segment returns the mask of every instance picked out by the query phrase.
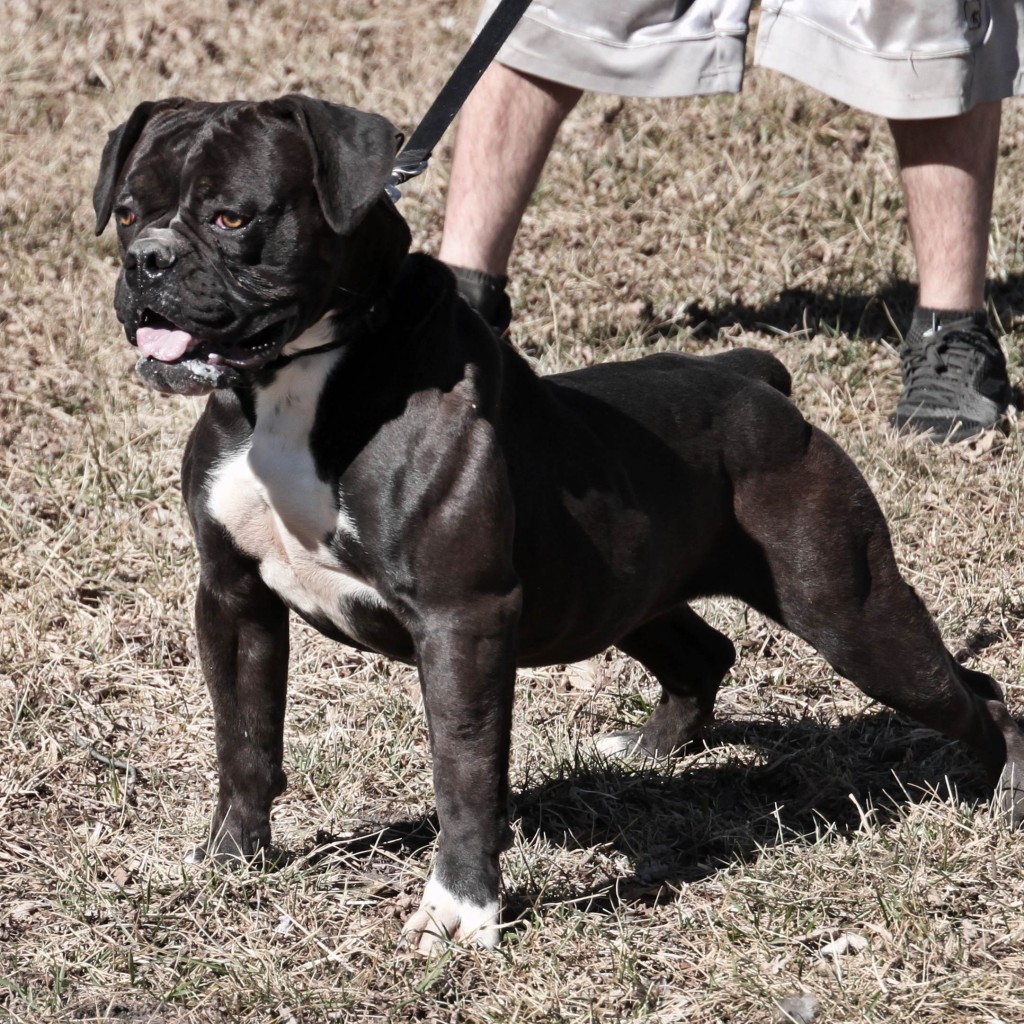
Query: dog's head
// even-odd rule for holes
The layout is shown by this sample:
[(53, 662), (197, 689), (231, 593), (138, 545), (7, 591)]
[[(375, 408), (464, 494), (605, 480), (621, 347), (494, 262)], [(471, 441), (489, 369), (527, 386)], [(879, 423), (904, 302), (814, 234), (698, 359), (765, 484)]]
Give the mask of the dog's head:
[(129, 340), (141, 350), (140, 375), (158, 389), (193, 394), (239, 383), (280, 356), (288, 344), (325, 315), (370, 304), (396, 270), (409, 245), (409, 230), (383, 192), (402, 136), (383, 117), (294, 94), (273, 101), (212, 103), (175, 99), (140, 104), (127, 121), (109, 134), (93, 198), (99, 235), (114, 214), (122, 263), (114, 305)]

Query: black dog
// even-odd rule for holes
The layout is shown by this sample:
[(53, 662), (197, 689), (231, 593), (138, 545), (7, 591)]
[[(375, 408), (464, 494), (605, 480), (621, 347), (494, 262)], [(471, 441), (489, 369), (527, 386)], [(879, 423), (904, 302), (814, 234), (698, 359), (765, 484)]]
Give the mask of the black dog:
[(195, 624), (216, 721), (220, 790), (209, 839), (193, 856), (250, 856), (270, 841), (270, 804), (285, 787), (282, 759), (290, 608), (331, 638), (417, 665), (425, 698), (441, 832), (424, 900), (405, 928), (424, 947), (458, 933), (488, 947), (498, 942), (499, 855), (509, 842), (507, 773), (515, 666), (574, 662), (614, 645), (646, 666), (664, 687), (660, 706), (630, 744), (663, 755), (692, 740), (711, 714), (717, 688), (735, 658), (732, 644), (687, 607), (693, 597), (722, 594), (739, 597), (808, 641), (867, 694), (967, 744), (1002, 785), (1002, 807), (1012, 821), (1024, 810), (1024, 741), (992, 679), (954, 663), (923, 605), (897, 571), (885, 522), (863, 478), (832, 440), (807, 424), (785, 396), (789, 377), (771, 356), (748, 351), (701, 359), (668, 354), (539, 379), (457, 296), (448, 269), (428, 256), (408, 256), (409, 231), (383, 190), (396, 150), (397, 132), (382, 118), (296, 95), (269, 102), (198, 103), (179, 99), (142, 104), (107, 141), (95, 194), (98, 233), (115, 214), (123, 263), (114, 302), (146, 381), (167, 392), (212, 393), (184, 454), (183, 487), (202, 563)]

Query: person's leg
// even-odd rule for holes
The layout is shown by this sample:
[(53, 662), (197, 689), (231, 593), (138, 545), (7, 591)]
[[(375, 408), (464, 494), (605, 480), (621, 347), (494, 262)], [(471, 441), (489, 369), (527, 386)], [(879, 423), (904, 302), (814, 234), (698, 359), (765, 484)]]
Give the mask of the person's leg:
[(911, 235), (917, 259), (919, 280), (919, 304), (928, 308), (958, 310), (983, 308), (987, 247), (999, 138), (1001, 105), (998, 101), (981, 104), (957, 117), (909, 121), (892, 119), (889, 123), (897, 149)]
[(456, 271), (461, 291), (486, 319), (499, 328), (508, 324), (508, 304), (504, 289), (506, 271), (519, 224), (559, 128), (580, 97), (581, 90), (528, 75), (494, 62), (483, 74), (462, 110), (455, 146), (439, 257)]
[(901, 353), (904, 387), (894, 421), (899, 428), (930, 430), (937, 439), (962, 439), (996, 424), (1005, 412), (1010, 396), (1004, 356), (987, 326), (984, 289), (988, 236), (998, 150), (1001, 104), (997, 101), (984, 103), (957, 117), (889, 121), (899, 159), (910, 230), (918, 266), (919, 287), (918, 304)]

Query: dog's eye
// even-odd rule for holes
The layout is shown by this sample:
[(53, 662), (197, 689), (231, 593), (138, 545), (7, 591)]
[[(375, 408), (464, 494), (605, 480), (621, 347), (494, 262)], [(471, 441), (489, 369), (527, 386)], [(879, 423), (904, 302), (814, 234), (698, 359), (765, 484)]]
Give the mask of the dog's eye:
[(223, 229), (230, 230), (237, 230), (244, 227), (250, 219), (242, 215), (229, 211), (222, 211), (216, 217), (214, 221), (215, 225)]
[(116, 211), (115, 215), (118, 222), (121, 226), (126, 227), (130, 226), (136, 221), (136, 213), (127, 209), (120, 209)]

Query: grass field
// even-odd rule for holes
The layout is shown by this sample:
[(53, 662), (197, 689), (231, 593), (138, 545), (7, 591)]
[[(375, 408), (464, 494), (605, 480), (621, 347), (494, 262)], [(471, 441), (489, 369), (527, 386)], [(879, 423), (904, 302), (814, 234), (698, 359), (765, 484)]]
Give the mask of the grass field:
[[(275, 870), (185, 870), (181, 856), (205, 829), (215, 790), (212, 726), (189, 623), (196, 564), (176, 482), (180, 452), (200, 405), (143, 389), (111, 307), (116, 251), (111, 233), (95, 239), (90, 195), (104, 137), (139, 101), (177, 93), (205, 98), (268, 97), (297, 89), (380, 112), (410, 131), (466, 43), (476, 7), (467, 0), (431, 0), (401, 14), (381, 0), (200, 3), (196, 0), (5, 0), (0, 54), (0, 1019), (15, 1021), (236, 1022), (736, 1022), (815, 1021), (947, 1024), (1024, 1021), (1024, 841), (993, 820), (975, 763), (959, 748), (867, 701), (802, 643), (732, 603), (702, 609), (740, 650), (706, 746), (666, 766), (606, 764), (592, 752), (594, 735), (642, 720), (657, 692), (636, 665), (617, 654), (520, 676), (513, 762), (515, 844), (504, 860), (509, 931), (498, 954), (454, 946), (431, 960), (395, 948), (402, 920), (420, 897), (434, 826), (429, 761), (416, 681), (410, 670), (341, 648), (295, 624), (286, 759), (290, 785), (274, 812), (275, 838), (287, 855)], [(890, 518), (899, 559), (962, 661), (994, 675), (1023, 714), (1022, 441), (1018, 427), (956, 449), (896, 439), (886, 423), (900, 389), (896, 347), (913, 302), (913, 265), (886, 126), (767, 73), (753, 72), (741, 97), (646, 102), (589, 96), (572, 116), (525, 222), (513, 268), (514, 342), (545, 371), (662, 349), (702, 352), (747, 344), (775, 351), (794, 374), (796, 402), (854, 456)], [(1008, 105), (990, 251), (992, 314), (1005, 328), (1013, 378), (1021, 377), (1024, 294), (1021, 201), (1024, 116)], [(439, 240), (451, 139), (401, 203), (420, 248), (435, 251)]]

